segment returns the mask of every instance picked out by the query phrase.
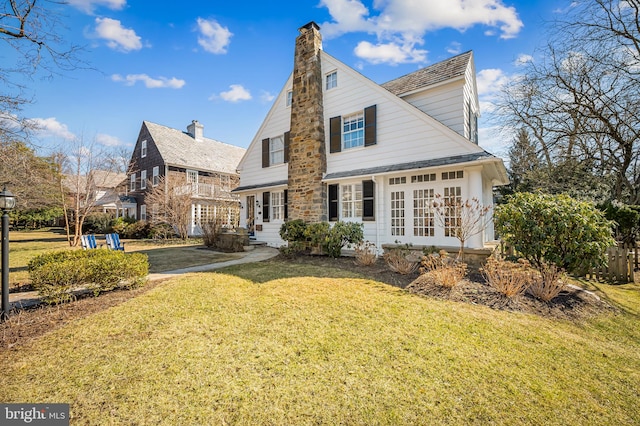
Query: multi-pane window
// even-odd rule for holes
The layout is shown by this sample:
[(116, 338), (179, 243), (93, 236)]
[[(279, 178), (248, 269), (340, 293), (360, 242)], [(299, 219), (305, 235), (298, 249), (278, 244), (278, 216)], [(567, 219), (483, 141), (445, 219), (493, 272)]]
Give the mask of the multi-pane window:
[(286, 100), (286, 107), (291, 106), (292, 102), (292, 91), (288, 91), (287, 93)]
[(270, 139), (269, 144), (269, 149), (270, 163), (271, 165), (284, 163), (284, 141), (282, 136), (278, 136)]
[(147, 141), (145, 140), (144, 139), (141, 143), (141, 158), (145, 158), (147, 155)]
[(284, 220), (284, 191), (278, 192), (271, 192), (271, 196), (270, 200), (271, 204), (271, 218), (274, 220)]
[(146, 207), (146, 205), (141, 205), (140, 208), (140, 219), (144, 221), (147, 220)]
[(431, 189), (417, 189), (413, 191), (413, 207), (414, 229), (414, 236), (434, 236), (435, 227), (434, 226), (434, 213), (433, 209), (434, 193), (434, 189), (430, 188)]
[(357, 184), (345, 185), (341, 185), (341, 218), (358, 218), (362, 217), (362, 183)]
[(334, 71), (326, 75), (326, 90), (328, 90), (337, 87), (337, 71)]
[(343, 131), (342, 133), (343, 149), (347, 149), (362, 146), (364, 146), (364, 117), (363, 113), (360, 113), (343, 117)]
[(404, 191), (395, 191), (391, 193), (391, 236), (405, 236), (405, 210)]
[(198, 183), (198, 172), (193, 170), (188, 170), (186, 171), (187, 177), (187, 183), (196, 184)]
[(142, 170), (141, 173), (141, 181), (140, 188), (142, 189), (146, 189), (147, 170)]
[(405, 184), (406, 182), (406, 177), (395, 177), (393, 178), (389, 178), (389, 184), (392, 185)]
[(415, 175), (411, 176), (411, 181), (412, 183), (431, 182), (436, 180), (436, 175), (437, 174), (433, 173), (431, 174)]
[(159, 182), (159, 166), (154, 166), (153, 168), (153, 172), (152, 184), (153, 186), (157, 186)]
[(455, 237), (457, 234), (457, 230), (460, 228), (462, 220), (461, 215), (461, 187), (445, 187), (443, 200), (444, 204), (444, 228), (445, 236)]
[(464, 177), (464, 174), (462, 170), (461, 170), (456, 171), (444, 172), (442, 174), (442, 180), (447, 180), (460, 179)]
[(130, 177), (130, 189), (131, 191), (135, 191), (136, 189), (136, 173), (132, 173)]

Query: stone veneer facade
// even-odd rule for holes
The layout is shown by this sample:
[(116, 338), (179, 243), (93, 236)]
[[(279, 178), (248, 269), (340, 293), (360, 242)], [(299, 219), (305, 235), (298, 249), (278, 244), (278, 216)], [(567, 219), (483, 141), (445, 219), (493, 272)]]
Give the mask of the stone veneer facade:
[(327, 221), (326, 188), (322, 181), (323, 175), (326, 171), (325, 139), (323, 105), (323, 80), (320, 53), (323, 44), (318, 25), (313, 21), (299, 29), (300, 34), (296, 40), (294, 63), (289, 150), (288, 173), (288, 216), (290, 220), (301, 219), (308, 223)]

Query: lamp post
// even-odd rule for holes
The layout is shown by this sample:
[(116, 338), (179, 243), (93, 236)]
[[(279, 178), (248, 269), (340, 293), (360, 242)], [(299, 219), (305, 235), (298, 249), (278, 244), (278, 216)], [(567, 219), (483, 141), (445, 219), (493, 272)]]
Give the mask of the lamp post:
[(0, 210), (2, 210), (2, 232), (1, 253), (2, 257), (1, 261), (2, 273), (2, 277), (1, 281), (2, 287), (2, 296), (1, 305), (2, 311), (1, 316), (1, 320), (4, 321), (8, 319), (9, 313), (9, 216), (8, 212), (16, 206), (16, 198), (11, 192), (7, 190), (6, 187), (0, 192)]

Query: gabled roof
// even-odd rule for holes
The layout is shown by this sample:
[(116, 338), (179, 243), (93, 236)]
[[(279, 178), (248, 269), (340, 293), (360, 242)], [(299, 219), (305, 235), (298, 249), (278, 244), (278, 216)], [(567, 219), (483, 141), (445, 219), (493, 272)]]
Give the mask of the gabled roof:
[(209, 171), (216, 171), (235, 175), (238, 164), (246, 150), (242, 148), (204, 137), (200, 140), (196, 140), (190, 135), (182, 131), (157, 124), (147, 121), (142, 122), (147, 128), (157, 148), (166, 164), (187, 168)]
[(400, 95), (443, 82), (449, 80), (464, 76), (473, 52), (469, 51), (416, 71), (380, 85), (395, 95)]
[(124, 173), (117, 173), (112, 171), (98, 170), (94, 170), (90, 172), (90, 176), (95, 186), (101, 188), (114, 188), (123, 183), (123, 182), (128, 176)]

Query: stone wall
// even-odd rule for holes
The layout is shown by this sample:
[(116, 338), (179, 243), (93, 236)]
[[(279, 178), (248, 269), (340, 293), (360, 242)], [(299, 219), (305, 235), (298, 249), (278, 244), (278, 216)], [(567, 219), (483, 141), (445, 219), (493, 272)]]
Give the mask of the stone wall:
[(301, 219), (309, 223), (327, 221), (326, 186), (322, 182), (323, 174), (326, 170), (325, 138), (323, 106), (323, 79), (320, 54), (322, 41), (318, 25), (312, 22), (299, 29), (300, 33), (296, 40), (294, 64), (288, 171), (288, 219)]

